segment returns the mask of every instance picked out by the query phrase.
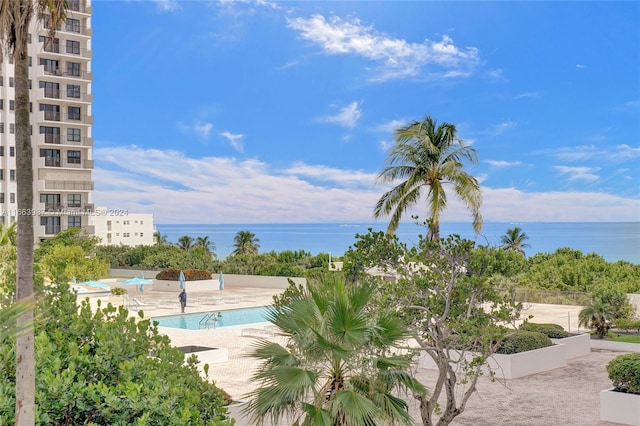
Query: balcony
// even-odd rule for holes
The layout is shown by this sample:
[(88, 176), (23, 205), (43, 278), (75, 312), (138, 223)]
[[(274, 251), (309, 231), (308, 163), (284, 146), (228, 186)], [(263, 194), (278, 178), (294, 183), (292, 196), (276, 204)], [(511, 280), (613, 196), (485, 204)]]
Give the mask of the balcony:
[(64, 114), (60, 112), (56, 111), (39, 111), (37, 115), (37, 119), (38, 123), (58, 122), (70, 123), (76, 125), (92, 125), (94, 121), (93, 116), (86, 115), (73, 113), (71, 114)]
[(84, 169), (93, 169), (94, 165), (94, 161), (86, 159), (71, 159), (63, 158), (41, 157), (38, 166), (41, 167), (54, 167), (61, 168)]
[[(90, 49), (66, 45), (66, 39), (59, 39), (59, 43), (54, 43), (40, 42), (42, 46), (42, 54), (46, 55), (48, 53), (58, 56), (58, 55), (71, 56), (75, 58), (81, 57), (79, 58), (92, 59), (92, 50)], [(44, 29), (40, 30), (40, 34), (46, 34), (48, 30)]]
[(70, 92), (64, 89), (39, 88), (37, 94), (39, 99), (43, 98), (64, 100), (70, 102), (85, 103), (89, 103), (93, 102), (93, 95), (89, 93), (83, 92)]
[(94, 189), (94, 185), (92, 181), (55, 181), (49, 180), (44, 182), (44, 189), (47, 190), (77, 191), (91, 191)]
[(66, 79), (80, 80), (89, 81), (93, 80), (93, 73), (82, 70), (71, 70), (63, 68), (55, 68), (46, 67), (43, 65), (35, 67), (37, 68), (36, 74), (38, 78), (45, 78), (58, 77)]
[(89, 147), (93, 146), (93, 138), (85, 137), (79, 137), (81, 138), (74, 137), (70, 138), (66, 135), (54, 134), (47, 133), (49, 134), (41, 134), (42, 138), (39, 140), (45, 144), (65, 145), (76, 146)]
[(74, 12), (84, 14), (92, 14), (92, 5), (86, 5), (84, 2), (71, 0), (67, 2), (67, 7), (68, 15), (72, 17), (74, 14)]
[(44, 209), (45, 213), (57, 213), (66, 212), (71, 213), (78, 212), (76, 213), (85, 212), (93, 212), (95, 208), (93, 204), (66, 204), (58, 202), (59, 203), (44, 203)]

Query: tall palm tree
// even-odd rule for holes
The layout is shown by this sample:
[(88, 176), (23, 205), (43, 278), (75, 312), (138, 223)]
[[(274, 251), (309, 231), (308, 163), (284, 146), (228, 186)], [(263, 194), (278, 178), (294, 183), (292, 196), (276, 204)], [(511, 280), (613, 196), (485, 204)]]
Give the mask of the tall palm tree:
[(525, 255), (524, 247), (525, 249), (531, 246), (527, 243), (524, 242), (530, 238), (519, 227), (515, 227), (507, 230), (505, 235), (503, 235), (501, 239), (502, 243), (502, 248), (506, 250), (514, 251), (522, 255)]
[(199, 247), (203, 248), (210, 253), (213, 249), (215, 252), (215, 246), (214, 242), (210, 240), (208, 236), (203, 236), (205, 237), (197, 237), (195, 241), (194, 247)]
[(481, 191), (477, 179), (464, 171), (462, 161), (466, 160), (474, 164), (477, 160), (476, 151), (457, 138), (455, 125), (447, 123), (438, 124), (428, 115), (421, 121), (416, 121), (395, 130), (395, 144), (388, 155), (386, 161), (388, 165), (378, 175), (376, 183), (390, 183), (402, 178), (400, 183), (381, 197), (374, 209), (374, 217), (379, 218), (391, 214), (387, 232), (391, 233), (395, 232), (404, 213), (426, 196), (428, 215), (427, 219), (429, 240), (440, 239), (440, 216), (447, 206), (447, 195), (444, 184), (452, 185), (454, 192), (470, 210), (473, 216), (473, 227), (477, 234), (482, 229), (483, 221), (479, 210), (481, 203)]
[(154, 239), (156, 245), (167, 245), (168, 243), (168, 239), (166, 235), (162, 235), (159, 231), (157, 231), (153, 233)]
[(259, 244), (259, 239), (254, 236), (256, 235), (248, 231), (239, 231), (234, 238), (234, 242), (233, 246), (235, 249), (232, 253), (232, 255), (247, 254), (257, 254), (260, 246)]
[(177, 246), (187, 251), (191, 249), (193, 246), (194, 241), (192, 237), (186, 235), (181, 237), (178, 240)]
[(594, 299), (590, 304), (586, 306), (580, 311), (578, 316), (579, 322), (579, 326), (584, 326), (596, 330), (597, 336), (601, 339), (605, 337), (610, 328), (610, 324), (614, 317), (615, 310), (611, 305), (599, 299)]
[[(33, 167), (31, 138), (28, 53), (29, 26), (34, 17), (39, 20), (48, 19), (49, 36), (52, 41), (57, 26), (66, 20), (66, 0), (0, 0), (0, 40), (5, 52), (13, 58), (14, 64), (15, 98), (16, 179), (17, 187), (17, 207), (19, 211), (33, 211)], [(16, 425), (32, 425), (35, 421), (35, 362), (34, 335), (31, 331), (17, 336), (16, 353)], [(29, 215), (17, 215), (17, 258), (16, 295), (18, 301), (31, 299), (33, 292), (34, 217)], [(30, 323), (33, 318), (33, 310), (29, 309), (25, 314), (18, 317), (18, 328), (23, 323)]]
[(266, 340), (259, 341), (250, 355), (261, 361), (261, 366), (253, 377), (256, 389), (248, 394), (250, 401), (246, 411), (252, 416), (252, 425), (268, 419), (275, 424), (285, 420), (287, 424), (324, 425), (340, 426), (345, 425), (412, 424), (406, 402), (399, 397), (400, 393), (408, 390), (422, 394), (425, 388), (408, 373), (412, 361), (403, 355), (393, 355), (392, 347), (407, 337), (405, 328), (393, 313), (369, 310), (367, 304), (374, 290), (373, 286), (359, 285), (345, 286), (344, 281), (309, 283), (309, 288), (270, 309), (268, 318), (287, 339), (286, 346)]

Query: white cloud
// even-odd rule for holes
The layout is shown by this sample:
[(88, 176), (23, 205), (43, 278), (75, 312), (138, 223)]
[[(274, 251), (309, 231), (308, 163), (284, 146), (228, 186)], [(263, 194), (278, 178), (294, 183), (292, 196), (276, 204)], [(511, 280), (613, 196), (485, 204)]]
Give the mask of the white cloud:
[(594, 145), (583, 145), (536, 151), (535, 154), (539, 154), (550, 155), (564, 161), (579, 161), (591, 159), (597, 159), (600, 161), (611, 161), (616, 162), (630, 160), (640, 157), (640, 147), (632, 147), (626, 144), (621, 144), (614, 147), (601, 148)]
[[(153, 213), (156, 223), (286, 223), (343, 221), (352, 220), (371, 221), (374, 204), (386, 189), (383, 185), (374, 186), (374, 173), (298, 163), (285, 168), (276, 168), (258, 159), (239, 159), (219, 157), (190, 158), (180, 152), (171, 150), (145, 149), (133, 146), (95, 148), (96, 167), (93, 175), (96, 187), (93, 201), (99, 205), (127, 209), (131, 212)], [(593, 192), (526, 192), (511, 188), (496, 188), (482, 187), (483, 199), (482, 214), (487, 221), (637, 221), (640, 203), (636, 196), (627, 198), (609, 194)], [(448, 209), (442, 216), (443, 221), (469, 221), (471, 216), (455, 196), (448, 199)], [(413, 213), (426, 216), (419, 202)]]
[(581, 180), (589, 183), (597, 181), (600, 177), (594, 173), (600, 170), (600, 169), (596, 167), (580, 167), (558, 166), (552, 167), (557, 170), (561, 175), (567, 175), (569, 180), (572, 181)]
[(493, 167), (497, 168), (501, 168), (517, 166), (521, 164), (521, 162), (519, 161), (510, 161), (512, 162), (501, 160), (485, 160), (486, 163)]
[(409, 120), (400, 120), (396, 119), (385, 123), (380, 124), (374, 127), (375, 132), (376, 131), (383, 132), (393, 134), (394, 131), (398, 128), (404, 126), (408, 124)]
[(466, 77), (479, 61), (478, 49), (474, 47), (459, 48), (448, 35), (444, 35), (440, 41), (432, 41), (427, 39), (422, 43), (412, 43), (402, 39), (394, 38), (365, 25), (358, 19), (347, 21), (335, 16), (328, 19), (321, 15), (314, 15), (309, 18), (299, 18), (288, 19), (288, 26), (300, 33), (301, 37), (320, 46), (325, 53), (332, 55), (350, 54), (358, 56), (378, 64), (377, 72), (372, 81), (384, 81), (397, 78), (414, 77), (421, 75), (424, 67), (431, 65), (430, 76), (451, 77)]
[(156, 4), (158, 8), (162, 11), (172, 12), (180, 9), (181, 7), (180, 3), (176, 0), (153, 0)]
[(202, 138), (207, 139), (210, 135), (213, 128), (213, 124), (208, 122), (203, 122), (196, 120), (193, 124), (189, 125), (182, 122), (177, 122), (177, 127), (182, 131), (186, 133), (193, 133)]
[(227, 131), (224, 131), (220, 133), (220, 135), (227, 139), (235, 150), (239, 152), (243, 152), (244, 148), (243, 141), (245, 135), (241, 134), (233, 134)]
[(353, 128), (361, 116), (361, 112), (358, 102), (352, 102), (352, 103), (340, 109), (339, 113), (329, 116), (325, 117), (321, 120), (323, 121), (336, 124), (344, 127)]
[(494, 135), (498, 135), (502, 134), (508, 130), (512, 129), (512, 128), (516, 127), (516, 123), (510, 120), (498, 124), (494, 126), (492, 132)]

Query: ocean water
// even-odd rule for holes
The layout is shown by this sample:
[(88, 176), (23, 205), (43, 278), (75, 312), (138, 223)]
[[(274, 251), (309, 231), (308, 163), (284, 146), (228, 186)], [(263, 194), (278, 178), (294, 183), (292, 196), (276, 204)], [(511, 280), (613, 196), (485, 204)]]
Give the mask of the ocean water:
[[(505, 223), (493, 222), (486, 223), (480, 235), (476, 238), (470, 223), (445, 222), (441, 224), (441, 236), (457, 234), (483, 245), (499, 246), (502, 237), (508, 229), (518, 226), (527, 234), (530, 247), (525, 249), (527, 256), (539, 253), (551, 253), (562, 247), (567, 247), (581, 251), (586, 254), (595, 253), (612, 262), (624, 260), (640, 265), (640, 222), (629, 222), (545, 223), (537, 222), (515, 223)], [(215, 244), (218, 257), (224, 258), (233, 251), (233, 240), (238, 231), (248, 231), (254, 233), (259, 240), (260, 247), (259, 252), (291, 250), (304, 250), (314, 254), (328, 252), (335, 256), (341, 255), (356, 241), (355, 234), (366, 234), (369, 227), (378, 232), (386, 229), (386, 223), (379, 222), (375, 223), (354, 222), (347, 223), (269, 224), (194, 224), (190, 225), (164, 224), (157, 225), (157, 230), (171, 242), (176, 242), (182, 236), (187, 235), (194, 238), (207, 236)], [(400, 224), (396, 233), (400, 240), (410, 245), (417, 244), (419, 234), (426, 235), (426, 228), (410, 222), (405, 222)]]

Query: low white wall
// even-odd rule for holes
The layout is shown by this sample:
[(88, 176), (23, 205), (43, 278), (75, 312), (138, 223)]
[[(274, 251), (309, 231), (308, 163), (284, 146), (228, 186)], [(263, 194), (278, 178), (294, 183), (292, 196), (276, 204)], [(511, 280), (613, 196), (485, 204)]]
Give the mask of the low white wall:
[[(266, 288), (285, 289), (289, 286), (287, 277), (256, 276), (245, 275), (224, 275), (224, 287)], [(219, 281), (217, 278), (209, 280), (187, 281), (185, 284), (187, 292), (208, 292), (219, 291)], [(152, 289), (157, 291), (180, 292), (179, 281), (155, 280)], [(306, 278), (290, 278), (298, 284), (306, 284)]]
[(108, 272), (110, 276), (123, 277), (139, 277), (142, 273), (146, 279), (155, 279), (155, 276), (161, 271), (157, 270), (148, 270), (126, 269), (110, 269)]
[[(514, 379), (555, 369), (565, 367), (567, 363), (567, 351), (564, 344), (557, 344), (552, 346), (516, 354), (495, 354), (488, 358), (487, 363), (483, 369), (484, 373), (493, 372), (498, 379)], [(437, 368), (436, 364), (428, 354), (423, 354), (418, 361), (419, 368), (433, 369)], [(469, 352), (464, 355), (469, 362), (475, 354)], [(453, 357), (456, 362), (459, 358), (454, 355)]]
[(554, 344), (561, 344), (565, 345), (566, 353), (566, 358), (571, 359), (591, 354), (591, 336), (588, 334), (581, 334), (578, 335), (560, 339), (551, 339)]
[(619, 342), (610, 341), (599, 339), (591, 339), (590, 341), (592, 349), (597, 349), (614, 351), (619, 352), (640, 352), (640, 344), (633, 343)]
[(628, 425), (640, 425), (640, 395), (616, 392), (611, 388), (600, 392), (600, 420), (610, 422)]

